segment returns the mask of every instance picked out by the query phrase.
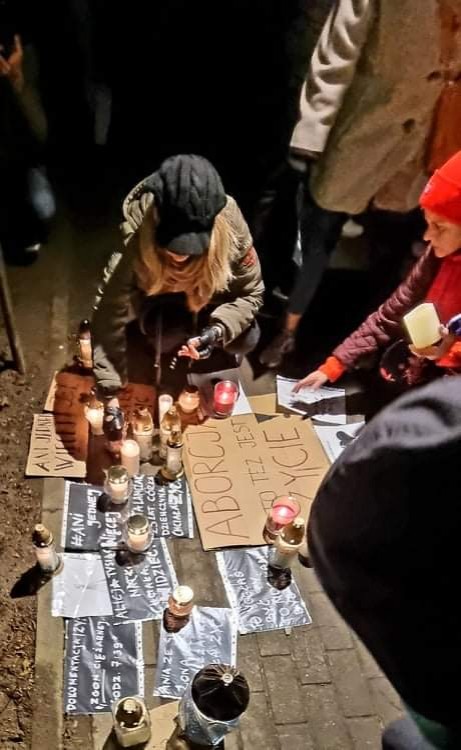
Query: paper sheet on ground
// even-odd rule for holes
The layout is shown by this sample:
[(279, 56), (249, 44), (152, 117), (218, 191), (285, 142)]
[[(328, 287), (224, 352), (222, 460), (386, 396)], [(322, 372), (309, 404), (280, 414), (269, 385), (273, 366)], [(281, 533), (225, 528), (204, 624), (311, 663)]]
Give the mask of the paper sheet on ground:
[(102, 561), (99, 555), (93, 554), (63, 553), (62, 557), (64, 563), (62, 571), (52, 579), (52, 616), (57, 617), (73, 618), (82, 617), (112, 615), (112, 607)]
[(236, 666), (237, 634), (237, 622), (230, 608), (194, 607), (188, 624), (177, 633), (167, 633), (162, 626), (161, 630), (154, 690), (153, 695), (165, 698), (180, 698), (183, 694), (195, 673), (209, 663), (222, 663)]
[(188, 376), (188, 381), (199, 388), (202, 399), (203, 409), (208, 415), (213, 415), (213, 391), (215, 382), (222, 380), (230, 380), (238, 384), (239, 388), (239, 395), (233, 410), (233, 416), (252, 413), (252, 409), (241, 383), (238, 369), (230, 369), (204, 374), (196, 373), (190, 373)]
[(239, 634), (244, 634), (285, 628), (311, 623), (311, 618), (294, 579), (286, 589), (279, 591), (272, 587), (267, 580), (268, 570), (268, 546), (258, 548), (220, 551), (216, 553), (218, 565), (229, 601), (238, 619)]
[(176, 574), (164, 539), (154, 541), (148, 551), (143, 555), (133, 555), (128, 552), (117, 552), (106, 549), (101, 550), (105, 574), (107, 579), (110, 597), (116, 622), (161, 619), (170, 593), (177, 584)]
[(277, 375), (277, 398), (280, 405), (298, 414), (307, 415), (317, 422), (332, 424), (346, 424), (346, 409), (345, 390), (341, 388), (322, 387), (315, 391), (306, 388), (295, 394), (291, 391), (297, 381)]
[(314, 426), (315, 431), (319, 438), (332, 464), (338, 458), (349, 443), (353, 442), (357, 435), (364, 426), (366, 422), (359, 422), (338, 426)]
[(113, 703), (127, 695), (144, 695), (144, 666), (142, 646), (142, 627), (140, 623), (128, 623), (115, 627), (112, 617), (90, 617), (71, 620), (67, 623), (64, 668), (64, 711), (69, 714), (91, 714), (111, 711)]

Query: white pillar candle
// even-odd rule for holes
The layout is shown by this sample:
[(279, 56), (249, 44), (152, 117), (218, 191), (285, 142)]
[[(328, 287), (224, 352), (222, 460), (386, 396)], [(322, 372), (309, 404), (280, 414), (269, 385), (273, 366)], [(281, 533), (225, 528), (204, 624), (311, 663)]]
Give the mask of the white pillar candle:
[(170, 409), (173, 404), (173, 399), (171, 395), (167, 394), (161, 394), (158, 399), (158, 410), (159, 426), (161, 426), (162, 421), (165, 414)]
[(127, 470), (130, 476), (133, 476), (139, 473), (140, 465), (140, 450), (139, 446), (135, 440), (128, 439), (123, 441), (121, 447), (121, 463)]
[(101, 406), (96, 407), (87, 405), (85, 408), (85, 415), (90, 425), (91, 433), (96, 436), (100, 436), (104, 434), (103, 427), (104, 411), (104, 407), (101, 401)]
[(434, 305), (431, 302), (423, 303), (416, 307), (404, 316), (403, 320), (411, 340), (413, 344), (416, 348), (420, 349), (434, 345), (441, 338), (440, 329), (441, 322)]

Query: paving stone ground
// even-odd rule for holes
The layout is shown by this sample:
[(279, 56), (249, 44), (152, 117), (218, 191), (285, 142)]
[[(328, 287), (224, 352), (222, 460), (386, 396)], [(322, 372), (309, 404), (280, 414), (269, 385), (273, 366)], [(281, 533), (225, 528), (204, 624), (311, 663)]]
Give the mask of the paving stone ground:
[[(384, 724), (401, 715), (400, 700), (363, 645), (339, 616), (327, 598), (313, 570), (296, 565), (295, 576), (312, 617), (313, 625), (296, 628), (288, 635), (282, 630), (238, 637), (238, 664), (248, 679), (251, 687), (251, 703), (238, 731), (226, 740), (226, 750), (379, 750), (381, 732)], [(176, 565), (189, 570), (188, 579), (198, 594), (198, 604), (223, 604), (223, 593), (213, 553), (203, 553), (199, 539), (169, 542)], [(88, 750), (104, 750), (111, 725), (109, 716), (105, 715), (94, 718), (80, 717), (73, 722), (65, 747)], [(164, 701), (151, 697), (156, 659), (157, 639), (157, 624), (144, 623), (144, 649), (146, 666), (146, 697), (149, 708), (161, 705)], [(39, 640), (37, 663), (45, 662), (47, 676), (58, 674), (62, 663), (62, 638)], [(59, 749), (61, 744), (51, 745), (49, 731), (43, 726), (43, 732), (36, 733), (31, 750)], [(47, 695), (56, 695), (51, 707), (59, 714), (61, 681), (47, 678)], [(51, 620), (48, 607), (40, 607), (39, 633), (49, 631)], [(55, 482), (50, 487), (54, 502), (47, 505), (53, 513), (59, 491)]]

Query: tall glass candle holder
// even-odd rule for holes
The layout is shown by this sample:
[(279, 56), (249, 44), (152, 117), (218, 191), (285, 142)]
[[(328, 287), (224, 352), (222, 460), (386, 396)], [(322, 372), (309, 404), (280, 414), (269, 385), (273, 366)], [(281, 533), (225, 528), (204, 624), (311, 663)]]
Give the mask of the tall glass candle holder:
[(100, 436), (104, 435), (103, 425), (104, 417), (104, 406), (103, 402), (98, 400), (94, 391), (92, 391), (90, 400), (85, 406), (84, 410), (86, 419), (87, 419), (90, 425), (92, 435), (96, 436)]
[(237, 384), (229, 380), (226, 380), (217, 382), (214, 389), (213, 405), (213, 409), (216, 415), (220, 417), (226, 417), (231, 415), (239, 394), (239, 389)]
[(263, 533), (264, 538), (267, 544), (273, 544), (280, 532), (285, 526), (293, 521), (300, 514), (300, 505), (298, 501), (291, 496), (282, 496), (274, 501), (267, 517)]

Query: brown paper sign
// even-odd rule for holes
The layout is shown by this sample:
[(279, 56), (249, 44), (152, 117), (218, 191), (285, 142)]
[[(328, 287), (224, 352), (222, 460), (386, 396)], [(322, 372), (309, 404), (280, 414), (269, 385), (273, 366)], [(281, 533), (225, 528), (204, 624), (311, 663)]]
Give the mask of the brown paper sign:
[(185, 433), (184, 456), (187, 476), (204, 549), (265, 544), (262, 533), (268, 511), (273, 500), (283, 493), (283, 482), (269, 452), (264, 445), (255, 416), (251, 414), (237, 416), (222, 420), (209, 420), (201, 425), (188, 427)]
[[(72, 373), (63, 371), (55, 373), (46, 400), (44, 410), (58, 414), (71, 414), (82, 415), (84, 406), (95, 383), (94, 376)], [(155, 398), (155, 390), (152, 386), (133, 383), (129, 383), (118, 395), (119, 401), (128, 421), (134, 410), (145, 406), (152, 412)]]
[(86, 461), (88, 442), (88, 424), (84, 418), (69, 414), (42, 414), (34, 416), (29, 453), (26, 469), (26, 476), (42, 476), (84, 478), (86, 474)]
[(331, 465), (309, 420), (303, 420), (298, 416), (278, 416), (260, 424), (259, 428), (265, 449), (269, 452), (273, 468), (278, 472), (283, 484), (283, 494), (290, 494), (300, 502), (302, 516), (307, 520), (312, 502), (323, 478)]
[(255, 415), (242, 415), (223, 420), (209, 420), (201, 425), (188, 427), (185, 434), (184, 460), (196, 517), (204, 549), (223, 547), (260, 545), (265, 543), (262, 534), (267, 514), (274, 499), (282, 495), (292, 494), (300, 502), (303, 516), (307, 519), (312, 501), (330, 464), (309, 421), (297, 417), (271, 414), (273, 404), (271, 399), (257, 403), (259, 415), (263, 414), (263, 406), (268, 409), (268, 419), (259, 423)]
[(53, 377), (44, 407), (45, 411), (57, 414), (69, 414), (82, 415), (84, 406), (94, 385), (94, 377), (91, 375), (83, 375), (67, 372), (56, 372)]
[(121, 407), (124, 412), (127, 421), (130, 420), (135, 409), (144, 407), (148, 408), (151, 413), (153, 412), (155, 396), (155, 388), (148, 385), (133, 383), (128, 383), (126, 387), (118, 393), (118, 397)]

